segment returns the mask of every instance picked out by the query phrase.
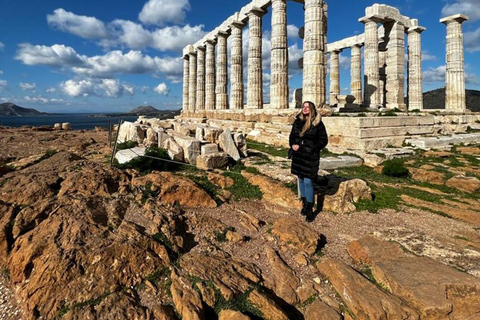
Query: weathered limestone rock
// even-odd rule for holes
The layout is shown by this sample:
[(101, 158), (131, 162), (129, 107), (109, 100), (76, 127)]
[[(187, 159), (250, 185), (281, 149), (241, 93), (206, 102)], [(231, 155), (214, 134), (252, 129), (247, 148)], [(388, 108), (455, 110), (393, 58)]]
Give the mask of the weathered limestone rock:
[(200, 150), (201, 143), (200, 141), (192, 137), (187, 136), (179, 134), (175, 134), (173, 137), (176, 143), (182, 147), (184, 155), (184, 158), (186, 162), (192, 164), (196, 164), (196, 159), (201, 153), (201, 148)]
[(62, 130), (63, 130), (67, 131), (72, 129), (71, 124), (68, 122), (64, 122), (66, 123), (62, 123)]
[(398, 244), (381, 240), (373, 236), (366, 236), (351, 243), (347, 248), (354, 261), (371, 264), (373, 274), (376, 280), (390, 289), (392, 293), (402, 298), (420, 311), (422, 319), (469, 319), (480, 313), (480, 279), (459, 271), (427, 257), (421, 257), (405, 254)]
[(181, 260), (180, 264), (183, 270), (188, 274), (207, 281), (211, 280), (220, 291), (222, 295), (226, 300), (230, 300), (236, 295), (243, 293), (251, 288), (252, 284), (260, 282), (260, 270), (256, 268), (253, 264), (249, 264), (240, 261), (229, 255), (224, 252), (216, 251), (207, 255), (200, 253), (190, 253), (185, 255)]
[(413, 168), (409, 167), (408, 169), (412, 177), (412, 179), (419, 181), (424, 182), (435, 184), (443, 184), (445, 176), (444, 173), (427, 169), (428, 168)]
[(316, 251), (318, 243), (319, 236), (315, 230), (310, 227), (305, 223), (292, 218), (280, 218), (274, 222), (272, 233), (278, 236), (281, 242), (283, 243), (304, 251), (311, 255)]
[(16, 161), (7, 163), (7, 166), (11, 166), (15, 168), (15, 170), (19, 170), (29, 166), (35, 163), (41, 159), (44, 155), (45, 154), (36, 154), (38, 155), (33, 155)]
[(240, 155), (233, 139), (232, 136), (231, 132), (229, 128), (227, 128), (224, 132), (220, 134), (219, 139), (219, 144), (220, 148), (224, 151), (236, 161), (240, 160)]
[(233, 139), (238, 150), (242, 158), (243, 157), (247, 157), (248, 155), (247, 149), (247, 144), (246, 135), (242, 133), (234, 133), (233, 135)]
[(158, 147), (163, 149), (168, 150), (168, 146), (167, 141), (170, 139), (168, 138), (172, 139), (171, 138), (168, 134), (163, 131), (157, 131)]
[(238, 311), (223, 309), (219, 314), (219, 320), (250, 320), (250, 317), (247, 316)]
[(217, 205), (215, 201), (202, 189), (197, 186), (193, 181), (176, 175), (170, 172), (159, 172), (155, 171), (145, 176), (137, 177), (133, 178), (131, 183), (133, 187), (144, 188), (148, 183), (152, 183), (151, 190), (157, 193), (156, 197), (158, 201), (165, 205), (172, 206), (176, 204), (191, 208), (215, 208)]
[(61, 130), (62, 128), (62, 124), (60, 123), (55, 123), (54, 126), (54, 130)]
[(264, 293), (254, 290), (249, 294), (249, 301), (260, 310), (266, 320), (288, 320), (289, 318), (285, 313), (275, 302), (275, 301), (268, 297)]
[(228, 158), (227, 154), (222, 152), (222, 153), (216, 152), (218, 153), (212, 153), (204, 154), (197, 156), (196, 160), (196, 164), (197, 168), (204, 170), (209, 170), (217, 168), (225, 168), (228, 162)]
[(172, 137), (168, 137), (164, 142), (164, 149), (166, 149), (171, 159), (176, 161), (183, 162), (184, 160), (184, 153), (183, 149)]
[(190, 125), (181, 123), (179, 122), (174, 122), (174, 131), (181, 134), (188, 136), (190, 136), (190, 135), (192, 131)]
[(267, 177), (259, 175), (252, 174), (244, 171), (242, 174), (250, 183), (259, 187), (263, 194), (262, 199), (267, 202), (271, 205), (275, 206), (279, 206), (287, 208), (292, 208), (301, 209), (301, 203), (291, 189), (287, 188), (284, 184)]
[(232, 178), (224, 176), (224, 175), (211, 172), (210, 174), (209, 172), (207, 177), (210, 182), (222, 188), (223, 189), (231, 187), (234, 183), (234, 181)]
[(218, 143), (220, 134), (223, 132), (223, 129), (214, 127), (208, 127), (204, 128), (204, 139), (209, 142), (212, 143)]
[(149, 146), (157, 146), (158, 144), (158, 135), (156, 131), (153, 128), (149, 127), (146, 132), (146, 137), (144, 143), (144, 145)]
[(371, 188), (366, 184), (366, 182), (360, 179), (351, 179), (353, 180), (342, 181), (338, 186), (338, 191), (332, 195), (326, 194), (324, 198), (323, 206), (323, 210), (336, 212), (340, 213), (344, 213), (353, 212), (356, 210), (354, 203), (356, 203), (361, 199), (372, 200)]
[(121, 164), (126, 163), (134, 159), (145, 155), (145, 147), (136, 147), (134, 148), (121, 150), (116, 153), (115, 155), (115, 159), (117, 159), (118, 163)]
[(200, 125), (196, 127), (195, 134), (195, 138), (198, 140), (203, 141), (204, 139), (204, 130), (206, 126), (202, 125)]
[(340, 261), (329, 259), (324, 259), (316, 265), (318, 270), (327, 277), (335, 289), (340, 295), (350, 311), (355, 315), (354, 319), (407, 319), (411, 320), (418, 319), (418, 314), (397, 297), (391, 295), (381, 290), (355, 270)]
[(299, 302), (299, 299), (296, 293), (297, 288), (300, 286), (300, 282), (299, 278), (295, 275), (294, 271), (284, 262), (274, 249), (266, 245), (265, 249), (266, 255), (271, 268), (271, 274), (274, 276), (270, 279), (266, 278), (266, 286), (272, 289), (275, 293), (277, 295), (288, 303), (291, 304), (295, 304)]
[(480, 180), (474, 177), (472, 177), (460, 176), (458, 175), (453, 177), (446, 181), (446, 185), (468, 193), (474, 193), (479, 191), (480, 189)]
[(218, 146), (219, 145), (211, 143), (213, 144), (206, 144), (201, 146), (201, 155), (204, 155), (217, 153), (219, 152), (218, 147)]
[(305, 312), (305, 320), (338, 320), (342, 319), (341, 315), (339, 314), (332, 308), (317, 298), (313, 303), (308, 306)]
[(174, 303), (176, 310), (181, 315), (182, 319), (189, 320), (205, 320), (204, 312), (201, 299), (199, 293), (194, 289), (192, 284), (189, 279), (184, 277), (180, 277), (175, 269), (172, 269), (171, 277), (172, 283), (170, 290), (172, 294), (172, 299)]

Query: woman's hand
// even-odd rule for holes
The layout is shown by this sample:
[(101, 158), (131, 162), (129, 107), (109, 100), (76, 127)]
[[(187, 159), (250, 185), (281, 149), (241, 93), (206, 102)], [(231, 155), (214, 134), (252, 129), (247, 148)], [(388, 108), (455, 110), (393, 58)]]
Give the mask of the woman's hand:
[(293, 146), (292, 144), (292, 148), (294, 151), (298, 151), (299, 147), (299, 145), (295, 144)]

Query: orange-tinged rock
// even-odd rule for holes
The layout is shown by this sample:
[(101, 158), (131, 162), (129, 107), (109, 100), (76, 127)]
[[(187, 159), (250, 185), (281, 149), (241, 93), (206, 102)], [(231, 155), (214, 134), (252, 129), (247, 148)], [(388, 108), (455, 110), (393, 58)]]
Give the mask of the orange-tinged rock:
[(306, 252), (311, 255), (316, 251), (318, 243), (319, 237), (318, 233), (304, 222), (296, 219), (284, 217), (284, 218), (277, 219), (274, 223), (272, 231), (273, 234), (279, 237), (280, 241), (287, 245), (292, 246), (298, 249)]

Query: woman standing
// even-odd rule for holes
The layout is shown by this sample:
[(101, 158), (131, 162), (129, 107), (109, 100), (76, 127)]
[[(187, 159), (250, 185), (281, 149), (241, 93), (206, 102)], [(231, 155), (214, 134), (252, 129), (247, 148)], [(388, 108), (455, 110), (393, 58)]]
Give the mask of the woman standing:
[(322, 116), (317, 113), (314, 103), (306, 100), (302, 105), (302, 110), (296, 117), (289, 138), (289, 144), (293, 151), (291, 173), (298, 176), (299, 186), (303, 205), (301, 214), (306, 216), (306, 220), (310, 222), (314, 220), (315, 217), (313, 212), (314, 196), (313, 182), (317, 176), (319, 168), (320, 151), (328, 144), (328, 139), (325, 127), (321, 120)]

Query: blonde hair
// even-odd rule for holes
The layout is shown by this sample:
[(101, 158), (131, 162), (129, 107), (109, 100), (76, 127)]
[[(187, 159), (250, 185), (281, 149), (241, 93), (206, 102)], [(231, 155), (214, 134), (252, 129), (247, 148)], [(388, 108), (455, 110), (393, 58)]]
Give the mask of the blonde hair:
[(314, 120), (316, 115), (316, 111), (315, 104), (310, 101), (306, 101), (302, 103), (302, 109), (303, 109), (304, 104), (308, 104), (309, 110), (310, 111), (308, 115), (304, 115), (302, 110), (300, 116), (300, 120), (305, 120), (305, 123), (300, 133), (301, 138), (310, 128), (312, 124), (313, 118)]

